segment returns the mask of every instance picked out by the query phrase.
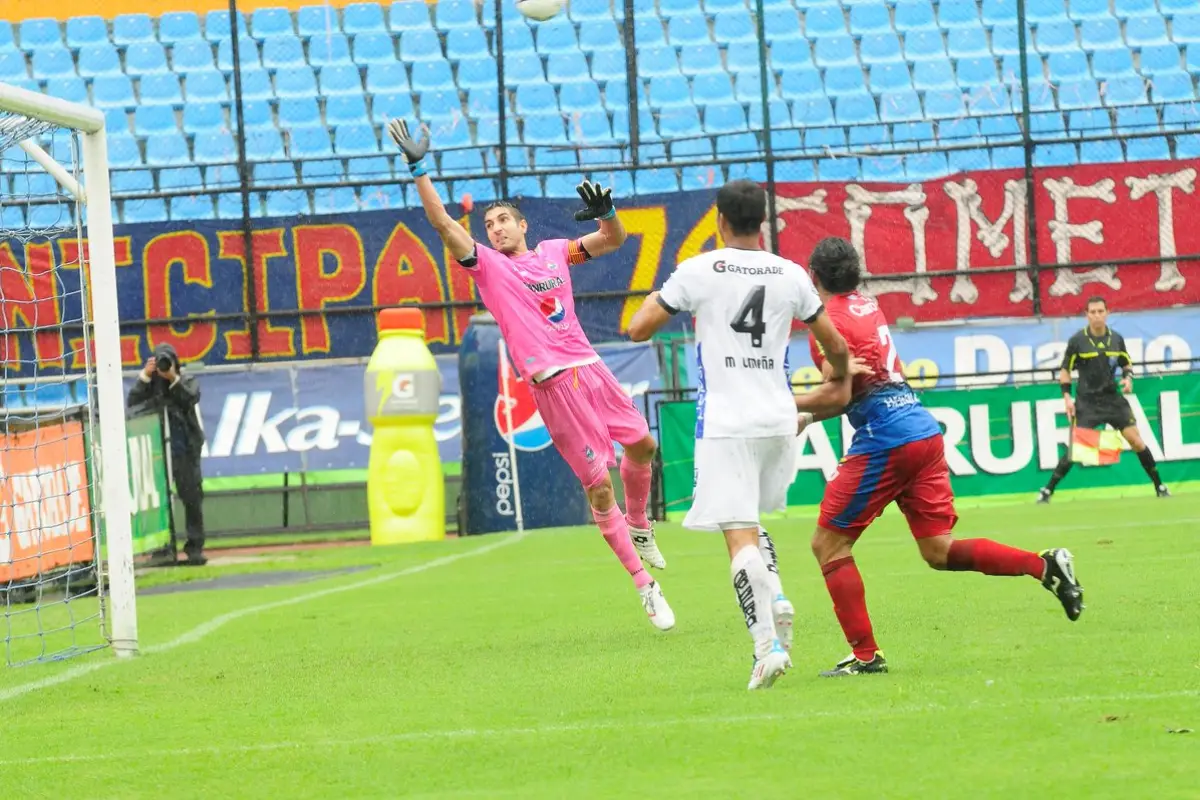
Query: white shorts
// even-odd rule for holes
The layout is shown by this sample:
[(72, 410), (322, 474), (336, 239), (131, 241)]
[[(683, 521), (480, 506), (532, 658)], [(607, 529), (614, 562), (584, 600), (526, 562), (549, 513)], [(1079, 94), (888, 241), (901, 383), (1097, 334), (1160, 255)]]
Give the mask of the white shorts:
[(775, 437), (698, 439), (695, 446), (694, 459), (694, 498), (683, 524), (688, 529), (714, 531), (757, 525), (761, 513), (786, 509), (788, 491), (796, 476), (796, 450), (799, 440), (794, 434)]

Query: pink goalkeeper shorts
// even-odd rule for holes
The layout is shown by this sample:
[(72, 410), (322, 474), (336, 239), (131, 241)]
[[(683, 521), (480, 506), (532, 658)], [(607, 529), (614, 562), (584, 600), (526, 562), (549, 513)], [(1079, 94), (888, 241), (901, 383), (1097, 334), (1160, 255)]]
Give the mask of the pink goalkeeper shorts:
[(531, 385), (534, 401), (556, 447), (586, 489), (601, 484), (616, 464), (613, 440), (626, 447), (644, 439), (649, 432), (647, 423), (609, 369), (601, 361), (592, 364), (569, 368), (545, 381)]

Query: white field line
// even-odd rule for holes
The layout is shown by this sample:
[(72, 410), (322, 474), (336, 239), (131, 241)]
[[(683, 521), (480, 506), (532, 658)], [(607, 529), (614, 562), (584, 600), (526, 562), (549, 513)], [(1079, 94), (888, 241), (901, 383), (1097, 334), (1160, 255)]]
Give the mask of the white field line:
[[(790, 713), (772, 713), (724, 716), (707, 716), (599, 721), (504, 728), (432, 730), (395, 733), (357, 738), (335, 739), (290, 740), (248, 744), (136, 750), (102, 753), (48, 756), (0, 760), (0, 767), (28, 766), (47, 764), (111, 761), (118, 764), (159, 757), (220, 756), (281, 751), (328, 750), (332, 748), (355, 748), (377, 744), (466, 739), (488, 739), (515, 736), (549, 736), (615, 730), (641, 731), (650, 728), (747, 725), (768, 722), (786, 722), (846, 717), (845, 709), (826, 710)], [(958, 713), (1013, 708), (1028, 709), (1031, 700), (1027, 698), (1009, 702), (993, 703), (977, 701), (966, 705), (945, 705), (937, 703), (912, 704), (876, 709), (865, 714), (871, 718), (906, 717), (926, 713)], [(1131, 702), (1200, 697), (1200, 689), (1147, 693), (1048, 697), (1043, 702), (1059, 704), (1126, 703)]]
[[(230, 623), (245, 617), (342, 593), (366, 588), (454, 563), (464, 559), (485, 554), (519, 541), (527, 536), (529, 532), (521, 532), (506, 537), (496, 542), (469, 551), (441, 557), (400, 570), (349, 583), (309, 592), (273, 602), (247, 607), (219, 615), (164, 643), (141, 648), (141, 652), (150, 655), (169, 652), (181, 646), (197, 642)], [(130, 659), (103, 658), (71, 668), (55, 675), (5, 689), (0, 690), (0, 704), (32, 692), (65, 683), (119, 663), (126, 663)]]

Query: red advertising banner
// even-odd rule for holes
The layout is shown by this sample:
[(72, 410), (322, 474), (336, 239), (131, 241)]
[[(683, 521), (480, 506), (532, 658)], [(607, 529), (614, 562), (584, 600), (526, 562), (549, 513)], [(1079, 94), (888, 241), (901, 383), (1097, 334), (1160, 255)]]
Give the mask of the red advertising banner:
[[(1044, 168), (1034, 170), (1033, 194), (1036, 246), (1040, 264), (1100, 261), (1102, 265), (1040, 271), (1036, 287), (1027, 272), (879, 280), (869, 284), (890, 318), (909, 315), (917, 321), (940, 321), (967, 317), (1031, 316), (1035, 290), (1040, 296), (1042, 314), (1052, 316), (1081, 314), (1086, 296), (1103, 295), (1116, 310), (1141, 310), (1200, 303), (1200, 261), (1127, 263), (1126, 259), (1152, 259), (1200, 252), (1200, 199), (1195, 192), (1198, 161), (1183, 160)], [(781, 183), (777, 200), (781, 253), (803, 264), (819, 239), (835, 235), (853, 240), (871, 275), (992, 268), (1029, 264), (1028, 203), (1023, 170), (999, 170), (951, 176), (941, 180), (907, 184), (855, 183)]]

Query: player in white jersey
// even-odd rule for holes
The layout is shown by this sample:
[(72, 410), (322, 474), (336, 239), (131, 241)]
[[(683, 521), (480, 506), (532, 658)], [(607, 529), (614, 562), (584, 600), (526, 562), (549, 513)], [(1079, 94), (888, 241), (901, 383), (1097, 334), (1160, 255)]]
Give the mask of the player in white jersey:
[(631, 321), (629, 334), (636, 341), (646, 340), (681, 310), (694, 314), (699, 366), (693, 504), (684, 521), (685, 528), (725, 532), (735, 593), (754, 643), (755, 657), (749, 688), (768, 688), (789, 667), (793, 608), (783, 592), (771, 539), (759, 523), (759, 513), (782, 509), (795, 474), (797, 410), (786, 369), (786, 355), (794, 319), (803, 320), (823, 347), (835, 382), (843, 382), (849, 369), (848, 346), (826, 316), (810, 278), (802, 266), (761, 249), (760, 230), (766, 215), (766, 193), (757, 183), (741, 179), (724, 185), (717, 193), (718, 231), (726, 246), (682, 262), (660, 291), (650, 295)]

